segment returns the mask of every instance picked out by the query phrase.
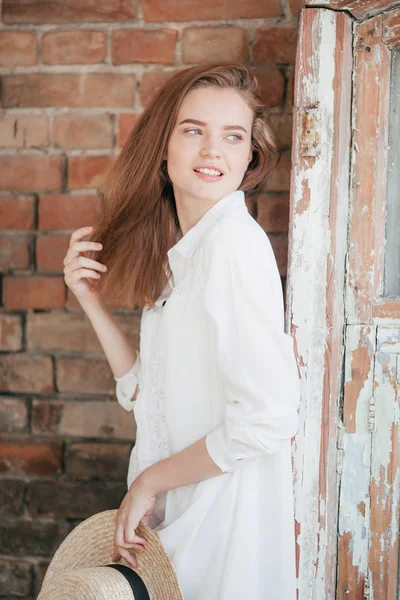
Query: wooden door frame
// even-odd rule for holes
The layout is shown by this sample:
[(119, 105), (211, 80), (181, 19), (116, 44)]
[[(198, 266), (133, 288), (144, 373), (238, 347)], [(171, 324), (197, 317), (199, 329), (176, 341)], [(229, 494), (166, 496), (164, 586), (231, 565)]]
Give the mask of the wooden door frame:
[(352, 58), (352, 19), (347, 13), (321, 9), (304, 9), (300, 15), (296, 63), (293, 117), (293, 134), (287, 289), (287, 329), (294, 338), (302, 385), (302, 401), (300, 409), (300, 429), (293, 443), (295, 499), (295, 521), (297, 541), (298, 596), (300, 600), (331, 600), (335, 597), (338, 494), (337, 440), (340, 420), (343, 351), (345, 266), (349, 199), (349, 171)]
[(382, 13), (400, 7), (400, 0), (317, 0), (306, 0), (305, 4), (306, 7), (323, 8), (329, 8), (338, 11), (346, 11), (352, 15), (356, 20), (365, 20)]
[[(324, 2), (311, 0), (300, 14), (298, 45), (296, 59), (287, 288), (287, 329), (294, 338), (302, 383), (301, 427), (293, 445), (297, 547), (298, 600), (350, 600), (368, 597), (370, 582), (375, 598), (395, 599), (396, 560), (398, 549), (399, 501), (389, 497), (394, 483), (393, 477), (399, 472), (400, 451), (395, 441), (396, 429), (385, 432), (375, 425), (374, 361), (379, 333), (377, 323), (399, 324), (400, 298), (388, 298), (383, 295), (390, 60), (390, 50), (400, 48), (400, 2), (353, 0)], [(393, 450), (386, 465), (371, 465), (368, 461), (376, 435), (391, 435)], [(383, 534), (382, 502), (386, 502), (386, 510), (396, 514), (397, 532), (390, 537), (391, 551), (385, 554), (379, 550)], [(353, 80), (356, 86), (354, 107), (352, 101)], [(368, 131), (370, 144), (361, 144)], [(359, 478), (357, 488), (353, 480), (355, 472)], [(361, 146), (363, 153), (361, 160), (356, 156)], [(393, 366), (389, 360), (387, 370)]]

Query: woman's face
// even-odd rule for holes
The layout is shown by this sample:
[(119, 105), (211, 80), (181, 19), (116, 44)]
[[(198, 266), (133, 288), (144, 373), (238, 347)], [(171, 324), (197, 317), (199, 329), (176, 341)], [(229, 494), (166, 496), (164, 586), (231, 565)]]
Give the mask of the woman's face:
[[(173, 184), (174, 194), (177, 201), (189, 198), (216, 201), (239, 188), (252, 157), (251, 136), (253, 113), (241, 96), (234, 89), (221, 89), (213, 87), (191, 90), (185, 97), (180, 107), (175, 125), (168, 145), (166, 158), (168, 174)], [(201, 167), (219, 170), (220, 175), (195, 172)]]

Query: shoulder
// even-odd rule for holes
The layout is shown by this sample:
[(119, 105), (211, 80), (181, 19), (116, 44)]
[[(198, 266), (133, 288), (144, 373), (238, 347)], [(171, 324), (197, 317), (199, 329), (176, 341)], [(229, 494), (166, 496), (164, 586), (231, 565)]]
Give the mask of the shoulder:
[(213, 262), (219, 259), (227, 264), (234, 264), (264, 269), (267, 268), (274, 270), (279, 274), (274, 252), (268, 235), (249, 213), (246, 215), (235, 216), (222, 219), (216, 223), (205, 237), (203, 244), (203, 249), (204, 255), (207, 261)]
[(282, 327), (284, 311), (282, 282), (272, 246), (268, 236), (249, 213), (248, 218), (234, 218), (224, 219), (216, 223), (203, 241), (203, 246), (202, 250), (205, 262), (206, 282), (205, 293), (205, 302), (209, 312), (217, 311), (218, 307), (226, 309), (233, 304), (241, 310), (261, 315), (267, 312), (271, 320)]

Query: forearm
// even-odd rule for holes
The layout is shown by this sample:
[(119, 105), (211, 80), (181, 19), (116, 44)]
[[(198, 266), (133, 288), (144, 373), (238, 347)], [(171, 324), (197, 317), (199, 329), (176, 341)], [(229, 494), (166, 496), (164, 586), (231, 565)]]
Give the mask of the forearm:
[(156, 494), (179, 487), (211, 478), (225, 473), (214, 463), (207, 450), (204, 436), (191, 445), (179, 452), (152, 465), (143, 471), (135, 481), (139, 480)]
[(92, 325), (103, 349), (112, 370), (114, 377), (119, 377), (127, 373), (134, 363), (137, 357), (136, 350), (133, 348), (128, 339), (117, 324), (112, 314), (100, 299), (86, 303), (81, 303), (82, 308)]

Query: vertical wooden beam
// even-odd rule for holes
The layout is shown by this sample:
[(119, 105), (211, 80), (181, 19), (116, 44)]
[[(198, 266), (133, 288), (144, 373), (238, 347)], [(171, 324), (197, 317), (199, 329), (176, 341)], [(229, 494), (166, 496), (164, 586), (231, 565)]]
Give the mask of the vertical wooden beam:
[(373, 599), (398, 600), (398, 576), (400, 509), (400, 344), (400, 329), (393, 327), (378, 327), (374, 380), (375, 410), (376, 417), (373, 431), (371, 477), (371, 537), (369, 558)]
[(335, 597), (338, 494), (337, 483), (337, 441), (342, 375), (345, 260), (347, 240), (352, 57), (352, 19), (346, 14), (320, 9), (301, 11), (296, 66), (290, 214), (289, 257), (287, 285), (287, 330), (294, 337), (302, 382), (301, 425), (294, 442), (295, 507), (298, 559), (298, 595), (301, 600), (330, 600)]
[(347, 289), (347, 318), (350, 323), (373, 323), (375, 299), (381, 295), (383, 279), (386, 198), (388, 129), (391, 53), (382, 40), (382, 17), (378, 16), (359, 25), (356, 32), (355, 53), (353, 126), (352, 159), (352, 197), (349, 236), (350, 241)]
[(368, 561), (369, 539), (371, 444), (371, 422), (373, 418), (373, 383), (375, 336), (375, 328), (365, 325), (348, 325), (346, 329), (343, 420), (342, 442), (340, 451), (342, 458), (339, 511), (338, 552), (338, 581), (337, 600), (363, 600), (368, 588)]

